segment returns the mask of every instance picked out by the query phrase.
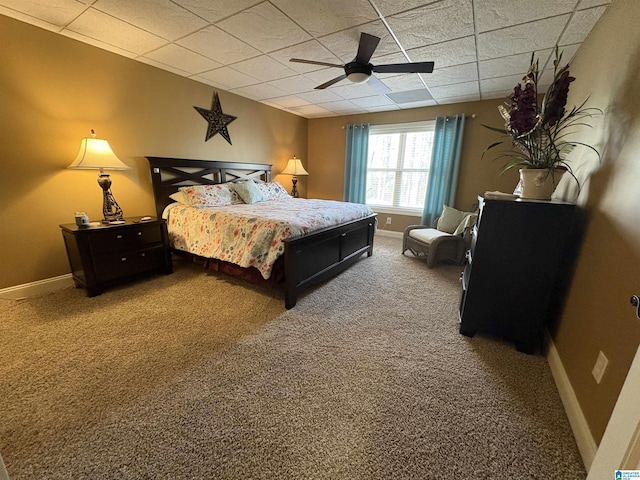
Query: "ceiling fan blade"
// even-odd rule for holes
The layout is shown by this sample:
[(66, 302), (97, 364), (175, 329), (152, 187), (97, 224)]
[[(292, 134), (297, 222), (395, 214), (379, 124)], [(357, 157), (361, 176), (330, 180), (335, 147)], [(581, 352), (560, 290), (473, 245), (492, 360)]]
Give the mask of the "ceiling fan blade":
[(324, 89), (342, 80), (346, 79), (346, 74), (344, 74), (340, 76), (326, 82), (314, 88), (317, 89)]
[(357, 55), (354, 61), (362, 64), (367, 65), (371, 58), (380, 41), (380, 38), (363, 32), (361, 32)]
[(308, 60), (295, 58), (292, 58), (288, 61), (293, 62), (309, 64), (325, 66), (331, 67), (344, 68), (344, 65), (333, 64), (324, 62)]
[(407, 63), (395, 64), (377, 65), (373, 66), (373, 71), (380, 73), (432, 73), (434, 68), (434, 62), (418, 62), (414, 63)]
[(391, 92), (391, 89), (381, 81), (373, 75), (372, 74), (367, 82), (367, 84), (370, 86), (380, 94), (385, 94)]

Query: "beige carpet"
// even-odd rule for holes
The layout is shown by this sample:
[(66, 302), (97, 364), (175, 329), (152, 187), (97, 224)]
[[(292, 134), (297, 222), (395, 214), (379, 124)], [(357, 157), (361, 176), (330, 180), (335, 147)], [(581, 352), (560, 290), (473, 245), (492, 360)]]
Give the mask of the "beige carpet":
[(367, 479), (584, 479), (585, 472), (544, 356), (526, 356), (504, 341), (479, 335), (471, 340), (458, 334), (457, 313), (460, 267), (445, 265), (428, 270), (421, 260), (399, 254), (401, 241), (378, 236), (373, 257), (363, 259), (335, 279), (301, 296), (294, 310), (283, 308), (283, 295), (204, 272), (198, 266), (176, 262), (174, 275), (155, 277), (115, 289), (90, 299), (74, 287), (32, 300), (0, 302), (0, 450), (12, 479)]

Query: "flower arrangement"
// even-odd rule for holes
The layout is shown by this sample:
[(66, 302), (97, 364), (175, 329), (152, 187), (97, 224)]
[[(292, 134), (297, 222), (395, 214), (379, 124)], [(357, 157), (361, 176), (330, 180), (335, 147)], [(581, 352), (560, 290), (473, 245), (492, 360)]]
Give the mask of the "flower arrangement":
[[(585, 108), (586, 101), (567, 112), (566, 107), (569, 85), (576, 79), (569, 74), (569, 65), (561, 66), (562, 54), (556, 45), (554, 65), (554, 79), (539, 105), (538, 97), (539, 63), (532, 52), (529, 70), (509, 97), (510, 101), (498, 107), (500, 113), (505, 122), (504, 129), (483, 125), (487, 128), (508, 136), (509, 148), (501, 153), (497, 158), (507, 158), (501, 173), (513, 168), (544, 169), (553, 176), (555, 169), (566, 170), (577, 180), (570, 167), (566, 162), (566, 157), (575, 146), (582, 145), (592, 150), (600, 157), (596, 149), (583, 143), (569, 140), (568, 136), (574, 133), (574, 127), (583, 126), (591, 126), (585, 121), (602, 112), (596, 108)], [(504, 140), (491, 144), (484, 153), (504, 143)]]

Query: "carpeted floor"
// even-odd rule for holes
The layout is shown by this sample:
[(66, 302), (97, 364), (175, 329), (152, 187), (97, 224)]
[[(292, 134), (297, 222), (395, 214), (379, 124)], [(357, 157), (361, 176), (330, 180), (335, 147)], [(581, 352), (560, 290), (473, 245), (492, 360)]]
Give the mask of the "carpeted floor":
[(373, 257), (363, 259), (338, 277), (301, 296), (295, 309), (284, 310), (282, 294), (207, 273), (197, 266), (176, 261), (174, 273), (123, 286), (90, 299), (74, 287), (35, 299), (0, 302), (0, 450), (12, 479), (406, 479), (584, 479), (586, 475), (545, 357), (519, 354), (511, 344), (479, 335), (470, 339), (458, 334), (457, 315), (460, 267), (441, 265), (429, 271), (421, 260), (400, 254), (401, 240), (377, 236)]

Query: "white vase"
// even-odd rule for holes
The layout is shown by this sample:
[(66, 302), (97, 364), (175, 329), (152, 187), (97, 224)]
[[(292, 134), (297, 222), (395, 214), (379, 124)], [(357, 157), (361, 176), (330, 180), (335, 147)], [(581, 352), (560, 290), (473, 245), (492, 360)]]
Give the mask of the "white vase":
[(552, 172), (546, 169), (520, 169), (520, 183), (521, 187), (520, 198), (526, 199), (545, 200), (550, 200), (553, 192), (565, 170), (557, 169)]

